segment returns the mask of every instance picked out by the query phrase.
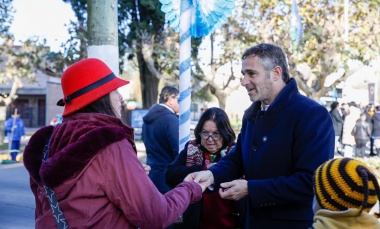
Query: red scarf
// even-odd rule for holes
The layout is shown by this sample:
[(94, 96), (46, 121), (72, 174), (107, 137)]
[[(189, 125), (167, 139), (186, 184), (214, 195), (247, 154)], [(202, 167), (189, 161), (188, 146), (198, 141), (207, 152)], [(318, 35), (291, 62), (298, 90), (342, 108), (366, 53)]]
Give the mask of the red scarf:
[(205, 165), (215, 162), (215, 159), (219, 156), (223, 157), (228, 154), (231, 148), (232, 147), (228, 147), (224, 149), (217, 153), (213, 154), (209, 152), (204, 150), (204, 146), (203, 148), (200, 144), (198, 144), (193, 140), (194, 141), (190, 141), (187, 147), (187, 153), (186, 166), (201, 165), (203, 164), (203, 160), (205, 159)]

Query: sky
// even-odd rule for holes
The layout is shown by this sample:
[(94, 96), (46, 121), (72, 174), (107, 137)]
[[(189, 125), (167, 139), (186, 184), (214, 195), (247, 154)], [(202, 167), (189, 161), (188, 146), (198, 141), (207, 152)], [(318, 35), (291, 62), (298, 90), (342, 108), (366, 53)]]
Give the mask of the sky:
[(76, 21), (75, 16), (71, 8), (70, 4), (65, 3), (61, 0), (13, 0), (13, 7), (15, 11), (14, 19), (10, 28), (10, 32), (15, 36), (16, 45), (20, 45), (20, 40), (24, 41), (31, 37), (36, 36), (47, 39), (47, 45), (51, 47), (51, 51), (57, 51), (61, 50), (60, 45), (70, 38), (65, 24), (69, 24), (70, 20)]

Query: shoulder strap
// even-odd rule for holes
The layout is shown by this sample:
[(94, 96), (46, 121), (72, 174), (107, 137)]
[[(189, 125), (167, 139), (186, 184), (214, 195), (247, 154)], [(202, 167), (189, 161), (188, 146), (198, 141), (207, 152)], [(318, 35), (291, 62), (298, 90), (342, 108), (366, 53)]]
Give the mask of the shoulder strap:
[[(46, 186), (42, 181), (45, 191), (51, 207), (53, 215), (57, 224), (58, 229), (67, 229), (69, 228), (63, 213), (62, 210), (61, 210), (55, 195), (54, 190)], [(47, 142), (44, 147), (44, 153), (42, 162), (44, 163), (47, 160), (48, 154), (49, 145), (51, 136), (49, 136), (49, 138)]]

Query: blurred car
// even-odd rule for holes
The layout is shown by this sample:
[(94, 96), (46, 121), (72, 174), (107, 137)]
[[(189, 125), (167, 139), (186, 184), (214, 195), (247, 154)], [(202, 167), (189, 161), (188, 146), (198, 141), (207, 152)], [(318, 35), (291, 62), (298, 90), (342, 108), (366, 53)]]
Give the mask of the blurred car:
[(62, 118), (63, 119), (61, 114), (56, 114), (58, 115), (54, 115), (56, 116), (51, 120), (50, 125), (53, 125), (54, 126), (62, 122)]

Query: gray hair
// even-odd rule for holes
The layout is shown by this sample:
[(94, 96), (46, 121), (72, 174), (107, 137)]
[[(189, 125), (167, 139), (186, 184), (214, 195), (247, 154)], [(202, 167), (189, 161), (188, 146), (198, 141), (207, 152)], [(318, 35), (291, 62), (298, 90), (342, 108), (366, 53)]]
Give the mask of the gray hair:
[(289, 82), (290, 78), (288, 62), (286, 55), (283, 50), (279, 47), (275, 45), (271, 44), (262, 43), (262, 44), (257, 45), (250, 48), (246, 50), (242, 56), (243, 60), (249, 56), (253, 55), (259, 57), (262, 65), (267, 72), (270, 72), (274, 67), (279, 66), (282, 70), (282, 78), (285, 83)]

